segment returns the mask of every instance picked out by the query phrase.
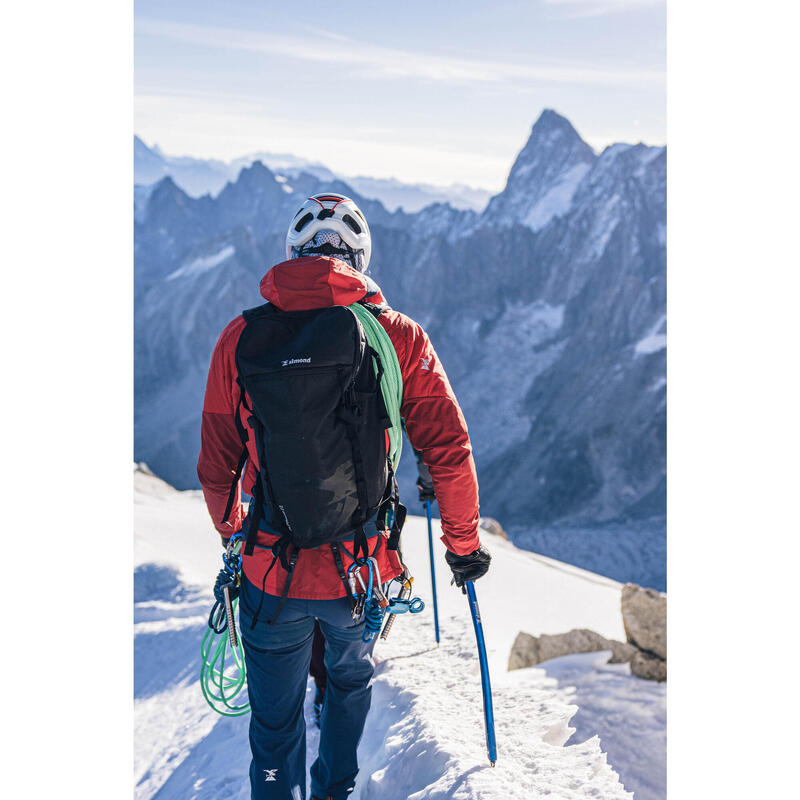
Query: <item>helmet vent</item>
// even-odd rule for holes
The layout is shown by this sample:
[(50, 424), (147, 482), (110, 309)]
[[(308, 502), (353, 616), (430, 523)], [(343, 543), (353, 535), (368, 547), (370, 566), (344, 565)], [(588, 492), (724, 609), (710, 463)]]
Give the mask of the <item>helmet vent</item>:
[(342, 219), (344, 223), (348, 225), (357, 235), (361, 233), (361, 228), (354, 218), (350, 214), (345, 214)]
[(295, 231), (299, 233), (307, 224), (313, 220), (313, 214), (307, 213), (300, 219), (294, 227)]

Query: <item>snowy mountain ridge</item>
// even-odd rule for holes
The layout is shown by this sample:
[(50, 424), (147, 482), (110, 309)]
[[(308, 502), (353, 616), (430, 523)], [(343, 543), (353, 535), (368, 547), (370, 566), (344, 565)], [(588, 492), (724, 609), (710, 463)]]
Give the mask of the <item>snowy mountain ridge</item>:
[(225, 162), (220, 160), (170, 156), (164, 154), (158, 146), (148, 147), (138, 136), (134, 136), (134, 181), (137, 186), (149, 187), (168, 175), (190, 196), (199, 197), (205, 194), (217, 195), (227, 183), (236, 181), (241, 171), (258, 161), (266, 166), (282, 181), (290, 180), (305, 172), (322, 181), (344, 180), (363, 196), (379, 200), (391, 211), (401, 208), (410, 214), (434, 203), (448, 203), (457, 209), (480, 211), (486, 206), (491, 194), (488, 190), (457, 184), (442, 186), (421, 183), (411, 184), (392, 178), (377, 178), (365, 176), (338, 176), (321, 163), (287, 154), (279, 154), (260, 151)]
[[(519, 629), (538, 635), (588, 627), (609, 638), (624, 638), (620, 609), (621, 585), (600, 576), (518, 549), (511, 543), (483, 534), (494, 558), (489, 573), (476, 584), (485, 632), (492, 682), (498, 746), (498, 766), (490, 769), (485, 750), (478, 662), (468, 607), (462, 594), (442, 579), (446, 569), (437, 520), (433, 520), (442, 643), (437, 649), (434, 642), (425, 519), (409, 516), (403, 535), (403, 554), (415, 578), (415, 592), (429, 604), (424, 613), (398, 619), (388, 640), (377, 642), (372, 707), (359, 750), (360, 773), (353, 800), (490, 800), (525, 800), (545, 794), (565, 800), (584, 798), (662, 800), (665, 796), (665, 685), (631, 677), (628, 664), (607, 665), (608, 652), (566, 657), (507, 673), (507, 657)], [(199, 655), (221, 551), (200, 491), (178, 492), (155, 476), (135, 471), (135, 667), (134, 676), (135, 798), (167, 800), (245, 800), (249, 797), (247, 717), (229, 719), (218, 717), (204, 702), (199, 685)], [(319, 734), (312, 722), (313, 683), (309, 682), (306, 706), (308, 765), (314, 756)]]

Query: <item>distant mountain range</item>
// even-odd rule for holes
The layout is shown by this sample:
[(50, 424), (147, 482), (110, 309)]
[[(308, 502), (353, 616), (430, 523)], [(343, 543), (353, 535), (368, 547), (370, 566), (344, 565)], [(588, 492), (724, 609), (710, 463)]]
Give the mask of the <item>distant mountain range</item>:
[[(666, 379), (666, 149), (616, 143), (596, 155), (565, 118), (548, 109), (541, 114), (510, 172), (506, 187), (479, 213), (440, 203), (420, 213), (393, 212), (339, 179), (319, 176), (298, 164), (293, 175), (255, 160), (213, 196), (193, 197), (178, 185), (179, 175), (163, 177), (149, 190), (138, 190), (135, 229), (135, 457), (178, 488), (195, 487), (202, 396), (210, 355), (220, 330), (241, 310), (261, 303), (257, 285), (265, 270), (282, 259), (286, 224), (304, 198), (318, 191), (339, 191), (354, 197), (368, 218), (374, 241), (371, 273), (393, 306), (418, 320), (428, 331), (453, 384), (469, 424), (480, 481), (482, 512), (515, 527), (659, 518), (665, 513)], [(407, 498), (416, 503), (411, 460), (405, 460), (400, 474)], [(143, 162), (155, 151), (141, 150)], [(151, 178), (159, 167), (150, 160)]]
[(206, 194), (217, 195), (227, 183), (235, 181), (242, 170), (258, 161), (266, 166), (280, 179), (290, 180), (305, 172), (323, 181), (344, 180), (357, 192), (366, 197), (379, 200), (390, 212), (399, 208), (411, 214), (432, 203), (448, 203), (458, 209), (483, 210), (491, 195), (489, 191), (460, 184), (442, 187), (426, 184), (408, 184), (397, 180), (357, 176), (338, 176), (322, 164), (286, 154), (259, 152), (227, 162), (213, 159), (201, 159), (165, 155), (158, 146), (148, 147), (138, 136), (134, 136), (134, 181), (137, 187), (138, 202), (147, 197), (152, 186), (167, 175), (191, 197), (200, 197)]

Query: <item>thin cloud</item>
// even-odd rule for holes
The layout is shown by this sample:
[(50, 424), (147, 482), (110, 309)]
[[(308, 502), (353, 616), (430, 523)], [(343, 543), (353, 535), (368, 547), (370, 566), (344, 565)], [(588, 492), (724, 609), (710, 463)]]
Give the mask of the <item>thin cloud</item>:
[(650, 7), (666, 5), (664, 0), (545, 0), (545, 4), (565, 9), (570, 17), (585, 17), (602, 16)]
[(256, 52), (327, 64), (337, 63), (362, 68), (364, 77), (411, 78), (447, 83), (489, 83), (532, 82), (597, 85), (664, 85), (665, 79), (664, 71), (642, 70), (612, 70), (579, 66), (525, 65), (483, 60), (461, 59), (354, 43), (347, 47), (338, 46), (329, 38), (308, 38), (144, 19), (136, 21), (135, 34), (157, 37), (219, 49)]
[(167, 152), (230, 161), (245, 154), (266, 150), (273, 153), (288, 153), (322, 163), (340, 174), (359, 174), (388, 178), (397, 173), (407, 182), (447, 185), (460, 182), (496, 191), (502, 188), (518, 144), (511, 136), (507, 143), (495, 142), (490, 152), (470, 141), (458, 142), (446, 137), (433, 136), (420, 141), (412, 137), (405, 137), (392, 126), (358, 125), (349, 128), (347, 137), (333, 137), (313, 126), (298, 126), (296, 120), (266, 111), (261, 103), (249, 104), (228, 99), (213, 103), (194, 92), (149, 92), (135, 97), (136, 130), (145, 141), (156, 142)]

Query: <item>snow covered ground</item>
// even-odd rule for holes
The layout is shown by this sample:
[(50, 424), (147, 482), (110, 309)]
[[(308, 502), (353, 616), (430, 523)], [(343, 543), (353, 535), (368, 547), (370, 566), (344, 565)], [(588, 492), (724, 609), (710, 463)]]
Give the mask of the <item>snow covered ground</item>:
[[(466, 598), (450, 584), (441, 544), (437, 541), (437, 572), (442, 644), (434, 644), (432, 604), (419, 616), (398, 618), (389, 640), (377, 644), (373, 704), (360, 749), (361, 772), (353, 800), (491, 799), (570, 798), (631, 798), (654, 800), (665, 797), (665, 687), (630, 676), (628, 665), (607, 665), (602, 654), (564, 657), (533, 668), (506, 672), (508, 655), (516, 632), (557, 633), (584, 626), (610, 638), (624, 638), (619, 608), (620, 583), (514, 547), (511, 543), (487, 538), (494, 557), (491, 571), (476, 584), (487, 640), (494, 697), (498, 750), (497, 767), (490, 768), (485, 749), (478, 662)], [(151, 475), (135, 472), (135, 797), (165, 800), (246, 800), (249, 796), (247, 718), (220, 718), (204, 703), (199, 686), (199, 647), (212, 601), (211, 586), (219, 568), (220, 548), (199, 491), (178, 492)], [(415, 578), (416, 593), (431, 601), (425, 519), (410, 516), (404, 534), (404, 556)], [(311, 686), (307, 702), (309, 765), (317, 743), (317, 732), (311, 723)]]

